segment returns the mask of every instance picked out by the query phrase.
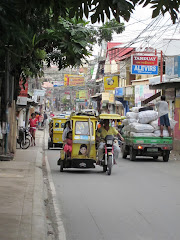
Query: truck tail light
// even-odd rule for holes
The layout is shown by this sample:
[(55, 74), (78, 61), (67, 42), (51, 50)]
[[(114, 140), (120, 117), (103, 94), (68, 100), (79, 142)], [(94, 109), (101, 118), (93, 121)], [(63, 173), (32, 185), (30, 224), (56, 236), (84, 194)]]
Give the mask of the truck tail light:
[(143, 148), (140, 144), (138, 147), (139, 150), (142, 150)]
[(169, 148), (170, 147), (167, 146), (163, 147), (163, 150), (169, 150)]

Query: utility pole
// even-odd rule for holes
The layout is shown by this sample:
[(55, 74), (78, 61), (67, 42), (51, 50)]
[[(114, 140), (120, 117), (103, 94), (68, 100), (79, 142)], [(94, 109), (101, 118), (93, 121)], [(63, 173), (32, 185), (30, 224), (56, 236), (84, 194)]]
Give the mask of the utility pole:
[(5, 101), (6, 107), (5, 128), (5, 152), (4, 150), (5, 156), (8, 152), (8, 140), (9, 128), (8, 117), (9, 113), (8, 111), (9, 95), (9, 87), (10, 83), (9, 85), (10, 71), (10, 54), (8, 49), (6, 53), (5, 66)]

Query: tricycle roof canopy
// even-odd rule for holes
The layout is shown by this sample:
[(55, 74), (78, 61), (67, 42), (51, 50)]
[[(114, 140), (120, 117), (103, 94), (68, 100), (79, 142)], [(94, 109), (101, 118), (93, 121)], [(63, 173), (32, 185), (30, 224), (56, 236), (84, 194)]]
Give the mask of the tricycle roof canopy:
[(121, 116), (118, 114), (100, 114), (99, 117), (101, 119), (110, 119), (108, 120), (115, 119), (113, 120), (117, 119), (121, 119)]

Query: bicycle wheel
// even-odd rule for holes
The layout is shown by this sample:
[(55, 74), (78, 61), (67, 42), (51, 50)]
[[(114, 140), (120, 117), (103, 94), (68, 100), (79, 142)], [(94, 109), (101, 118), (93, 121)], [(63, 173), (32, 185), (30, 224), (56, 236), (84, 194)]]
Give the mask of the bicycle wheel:
[(30, 139), (26, 138), (24, 142), (23, 140), (21, 143), (21, 148), (23, 149), (27, 149), (30, 145)]

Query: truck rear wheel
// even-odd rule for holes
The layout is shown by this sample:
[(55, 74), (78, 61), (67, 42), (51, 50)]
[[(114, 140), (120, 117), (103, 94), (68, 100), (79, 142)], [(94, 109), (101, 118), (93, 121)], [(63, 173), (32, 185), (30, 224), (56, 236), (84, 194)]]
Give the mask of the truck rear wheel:
[(135, 161), (136, 157), (136, 152), (131, 146), (130, 151), (130, 161)]
[(125, 160), (126, 159), (128, 154), (126, 150), (126, 145), (124, 143), (122, 146), (122, 156)]
[(163, 157), (163, 161), (166, 162), (170, 161), (169, 160), (169, 153), (166, 153)]

